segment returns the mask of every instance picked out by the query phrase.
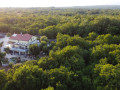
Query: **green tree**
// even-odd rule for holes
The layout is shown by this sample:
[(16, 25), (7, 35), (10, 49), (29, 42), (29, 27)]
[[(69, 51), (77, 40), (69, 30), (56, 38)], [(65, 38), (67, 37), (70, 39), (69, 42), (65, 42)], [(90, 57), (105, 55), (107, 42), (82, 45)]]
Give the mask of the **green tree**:
[(43, 36), (44, 35), (51, 39), (54, 39), (56, 37), (57, 33), (56, 27), (54, 26), (49, 26), (43, 29), (41, 29), (39, 30), (39, 34)]
[(99, 34), (94, 33), (96, 32), (92, 32), (90, 34), (89, 32), (87, 39), (89, 40), (93, 40), (91, 41), (95, 40), (98, 35)]
[(38, 44), (32, 44), (31, 46), (30, 44), (29, 51), (29, 52), (33, 55), (37, 56), (40, 52)]
[(48, 38), (45, 36), (41, 36), (40, 41), (44, 41), (48, 42)]
[(0, 70), (0, 89), (2, 90), (7, 82), (7, 75), (5, 71), (4, 70)]
[(48, 76), (46, 72), (47, 71), (43, 71), (42, 68), (38, 68), (38, 66), (34, 65), (35, 66), (31, 65), (31, 66), (26, 65), (22, 65), (24, 66), (17, 68), (19, 69), (16, 69), (12, 77), (12, 79), (11, 83), (9, 82), (7, 83), (10, 83), (6, 85), (5, 90), (12, 90), (10, 89), (15, 90), (15, 89), (22, 90), (29, 90), (27, 89), (32, 90), (34, 89), (37, 90), (48, 87)]

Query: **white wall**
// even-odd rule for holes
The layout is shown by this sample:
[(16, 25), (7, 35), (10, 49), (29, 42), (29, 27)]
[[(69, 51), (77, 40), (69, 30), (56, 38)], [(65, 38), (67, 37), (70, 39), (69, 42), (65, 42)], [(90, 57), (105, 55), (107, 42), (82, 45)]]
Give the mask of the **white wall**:
[(29, 41), (27, 41), (15, 40), (9, 39), (9, 41), (17, 43), (18, 41), (21, 45), (22, 42), (22, 44), (26, 44), (29, 49), (29, 47), (30, 43), (34, 41), (35, 40), (37, 40), (37, 37), (33, 36), (32, 37)]

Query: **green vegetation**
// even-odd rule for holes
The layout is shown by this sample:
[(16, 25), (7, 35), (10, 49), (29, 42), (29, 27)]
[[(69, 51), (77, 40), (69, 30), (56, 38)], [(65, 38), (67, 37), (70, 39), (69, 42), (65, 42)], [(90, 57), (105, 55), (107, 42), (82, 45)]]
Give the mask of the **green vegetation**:
[(6, 37), (10, 37), (11, 35), (12, 34), (8, 32), (6, 35), (8, 36)]
[(98, 34), (105, 34), (110, 33), (108, 34), (116, 35), (120, 34), (120, 30), (119, 32), (120, 26), (119, 27), (120, 21), (120, 16), (119, 18), (120, 13), (120, 10), (112, 9), (113, 10), (108, 9), (102, 10), (104, 9), (89, 9), (71, 8), (25, 8), (27, 9), (23, 8), (1, 8), (0, 15), (0, 32), (4, 32), (7, 33), (8, 36), (13, 33), (29, 33), (33, 35), (38, 35), (38, 34), (43, 36), (44, 35), (48, 37), (49, 38), (55, 39), (58, 33), (67, 34), (74, 36), (75, 34), (79, 34), (81, 36), (86, 36), (91, 32), (95, 32)]
[[(102, 10), (103, 9), (98, 10), (96, 9), (92, 10), (76, 8), (47, 8), (40, 8), (18, 9), (12, 8), (10, 9), (1, 9), (0, 16), (4, 16), (0, 18), (0, 32), (20, 33), (20, 32), (33, 34), (34, 35), (42, 35), (40, 39), (40, 45), (34, 44), (30, 46), (30, 53), (35, 56), (39, 55), (42, 52), (46, 53), (46, 56), (42, 57), (38, 60), (27, 61), (22, 64), (18, 65), (12, 65), (10, 69), (6, 72), (0, 69), (0, 90), (63, 90), (119, 90), (120, 88), (120, 16), (120, 10), (106, 10), (108, 9)], [(48, 39), (56, 39), (56, 42), (50, 41)], [(0, 58), (4, 58), (2, 57), (2, 53), (0, 53)]]

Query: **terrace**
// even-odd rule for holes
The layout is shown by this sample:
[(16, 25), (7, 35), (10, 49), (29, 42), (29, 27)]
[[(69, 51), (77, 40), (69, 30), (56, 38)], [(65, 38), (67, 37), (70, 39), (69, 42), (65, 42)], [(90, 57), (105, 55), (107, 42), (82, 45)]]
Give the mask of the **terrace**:
[(28, 49), (16, 48), (10, 48), (11, 52), (12, 50), (14, 55), (15, 51), (16, 53), (17, 51), (20, 56), (22, 52), (23, 53), (26, 55), (26, 51), (27, 53)]

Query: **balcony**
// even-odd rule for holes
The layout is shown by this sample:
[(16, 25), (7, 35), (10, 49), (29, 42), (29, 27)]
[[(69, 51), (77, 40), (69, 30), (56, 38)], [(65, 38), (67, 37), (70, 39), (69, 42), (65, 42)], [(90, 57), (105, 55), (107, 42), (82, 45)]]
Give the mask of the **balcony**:
[(10, 48), (11, 51), (22, 52), (27, 52), (28, 50), (28, 49), (15, 47)]

